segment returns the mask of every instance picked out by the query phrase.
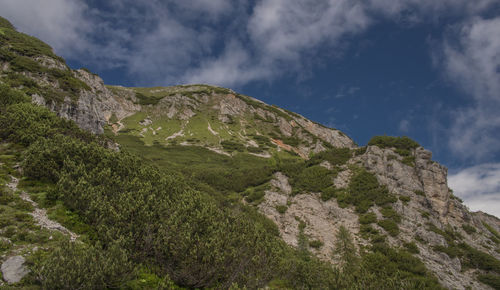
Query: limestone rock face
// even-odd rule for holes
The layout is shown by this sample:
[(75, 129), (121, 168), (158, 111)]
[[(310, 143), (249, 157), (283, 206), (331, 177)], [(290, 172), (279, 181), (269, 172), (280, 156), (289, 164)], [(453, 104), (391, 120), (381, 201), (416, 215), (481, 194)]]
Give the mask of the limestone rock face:
[[(291, 189), (286, 176), (279, 172), (274, 175), (274, 179), (271, 181), (272, 189), (265, 192), (265, 200), (258, 207), (261, 212), (276, 223), (279, 229), (281, 237), (287, 244), (297, 247), (300, 230), (299, 226), (301, 222), (305, 225), (303, 234), (307, 236), (310, 241), (315, 240), (321, 241), (323, 245), (316, 249), (311, 249), (320, 259), (327, 261), (332, 261), (332, 252), (336, 238), (335, 238), (339, 227), (343, 225), (353, 233), (359, 232), (359, 226), (357, 222), (357, 216), (352, 209), (344, 209), (338, 206), (337, 202), (333, 199), (327, 202), (321, 201), (318, 194), (300, 194), (290, 197)], [(289, 206), (284, 213), (279, 213), (275, 207), (280, 206)]]
[[(460, 234), (461, 241), (498, 259), (500, 255), (491, 247), (493, 236), (483, 224), (487, 222), (495, 231), (500, 231), (500, 222), (497, 218), (480, 212), (471, 214), (466, 207), (453, 196), (447, 185), (447, 168), (431, 160), (432, 153), (422, 148), (414, 149), (409, 156), (414, 156), (414, 163), (403, 163), (403, 158), (393, 149), (368, 146), (365, 153), (351, 158), (347, 164), (337, 168), (338, 173), (332, 181), (336, 188), (347, 190), (355, 167), (362, 167), (375, 175), (381, 185), (385, 185), (391, 194), (397, 197), (405, 197), (392, 204), (393, 209), (402, 217), (399, 226), (400, 233), (396, 236), (387, 235), (387, 242), (395, 248), (404, 248), (405, 243), (414, 242), (417, 246), (419, 252), (415, 254), (438, 279), (443, 286), (452, 289), (491, 289), (476, 280), (477, 272), (465, 269), (458, 258), (452, 258), (435, 247), (448, 247), (448, 241), (441, 233), (447, 230), (451, 230)], [(306, 235), (309, 241), (318, 240), (322, 242), (322, 247), (308, 249), (324, 261), (336, 262), (332, 254), (338, 229), (342, 225), (350, 230), (358, 245), (370, 245), (369, 241), (364, 239), (359, 231), (360, 227), (354, 207), (341, 208), (334, 198), (327, 201), (322, 201), (319, 193), (302, 192), (294, 196), (290, 194), (293, 190), (284, 174), (277, 172), (270, 183), (272, 188), (265, 192), (264, 200), (258, 207), (260, 211), (276, 223), (285, 242), (293, 246), (298, 246), (299, 235)], [(370, 210), (376, 214), (378, 220), (384, 219), (380, 207), (374, 206)], [(468, 233), (463, 229), (462, 224), (473, 226), (478, 232)], [(324, 160), (320, 165), (331, 170), (333, 165)], [(387, 233), (379, 225), (371, 225), (381, 233)], [(278, 212), (277, 206), (287, 206), (286, 212)], [(299, 226), (302, 222), (304, 226), (302, 234)]]
[(25, 258), (21, 256), (12, 256), (2, 263), (1, 268), (3, 278), (7, 283), (11, 284), (19, 282), (21, 279), (29, 273), (29, 270), (24, 266)]
[(72, 120), (81, 128), (101, 135), (104, 131), (103, 127), (114, 113), (118, 120), (140, 109), (140, 106), (135, 104), (131, 101), (123, 98), (118, 98), (112, 94), (112, 92), (105, 87), (102, 79), (96, 75), (94, 75), (84, 70), (78, 70), (73, 72), (74, 76), (87, 84), (90, 90), (81, 90), (77, 102), (73, 101), (67, 96), (61, 104), (57, 104), (53, 102), (47, 102), (42, 96), (34, 95), (32, 97), (34, 103), (45, 106), (56, 113), (61, 117)]

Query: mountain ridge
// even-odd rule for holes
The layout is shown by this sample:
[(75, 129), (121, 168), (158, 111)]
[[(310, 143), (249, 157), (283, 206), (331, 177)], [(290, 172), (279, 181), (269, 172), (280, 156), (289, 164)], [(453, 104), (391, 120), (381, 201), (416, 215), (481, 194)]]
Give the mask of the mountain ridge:
[[(287, 244), (299, 249), (303, 247), (322, 260), (334, 264), (340, 262), (332, 255), (342, 226), (354, 236), (356, 248), (361, 253), (382, 240), (393, 249), (402, 249), (412, 257), (417, 258), (435, 275), (444, 287), (462, 289), (469, 287), (489, 289), (478, 277), (498, 277), (497, 266), (484, 267), (475, 261), (488, 255), (498, 262), (500, 255), (497, 235), (500, 230), (500, 220), (480, 213), (471, 213), (451, 192), (446, 182), (447, 168), (431, 160), (432, 154), (410, 139), (382, 136), (372, 139), (367, 146), (358, 146), (342, 132), (313, 122), (299, 115), (223, 88), (205, 85), (188, 85), (148, 88), (128, 88), (117, 86), (106, 86), (100, 77), (84, 69), (72, 70), (45, 45), (2, 24), (0, 34), (2, 43), (0, 63), (2, 83), (29, 96), (33, 103), (47, 107), (59, 116), (73, 121), (82, 129), (105, 136), (114, 141), (106, 143), (109, 148), (134, 152), (164, 170), (177, 170), (203, 190), (218, 196), (222, 204), (232, 205), (241, 203), (254, 208), (276, 224), (280, 236)], [(391, 250), (383, 249), (373, 253), (386, 253), (385, 258), (391, 257)], [(426, 271), (414, 270), (419, 276)]]

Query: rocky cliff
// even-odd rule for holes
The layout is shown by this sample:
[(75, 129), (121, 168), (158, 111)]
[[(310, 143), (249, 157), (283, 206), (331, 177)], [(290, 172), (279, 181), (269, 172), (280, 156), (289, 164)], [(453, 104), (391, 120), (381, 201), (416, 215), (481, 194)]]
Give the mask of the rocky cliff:
[[(420, 259), (445, 287), (456, 289), (489, 289), (487, 285), (480, 283), (478, 277), (491, 271), (475, 260), (500, 259), (500, 220), (483, 213), (471, 213), (447, 186), (447, 168), (432, 160), (432, 153), (417, 145), (407, 148), (399, 148), (397, 137), (394, 146), (371, 145), (360, 148), (348, 137), (340, 131), (317, 124), (299, 115), (227, 89), (205, 85), (191, 85), (151, 88), (128, 88), (117, 86), (106, 86), (101, 78), (83, 69), (73, 71), (49, 49), (31, 38), (17, 35), (10, 29), (2, 28), (2, 57), (0, 61), (1, 81), (29, 94), (35, 103), (45, 106), (64, 118), (72, 120), (82, 128), (97, 134), (106, 134), (126, 148), (128, 143), (119, 140), (139, 140), (142, 152), (148, 153), (155, 146), (177, 149), (179, 145), (206, 148), (222, 156), (252, 155), (279, 168), (261, 184), (254, 185), (242, 194), (242, 202), (254, 206), (277, 225), (282, 239), (290, 245), (298, 247), (301, 239), (308, 241), (310, 251), (325, 261), (337, 263), (333, 252), (339, 227), (344, 226), (353, 234), (360, 254), (370, 245), (383, 240), (395, 248), (404, 249)], [(374, 182), (360, 191), (359, 179), (364, 176)], [(19, 40), (23, 46), (38, 44), (29, 54), (19, 48)], [(286, 171), (285, 161), (293, 163), (295, 170)], [(249, 198), (249, 192), (262, 192), (257, 198)], [(314, 184), (304, 182), (310, 177)], [(325, 182), (321, 188), (314, 185)], [(372, 191), (375, 197), (365, 194)]]

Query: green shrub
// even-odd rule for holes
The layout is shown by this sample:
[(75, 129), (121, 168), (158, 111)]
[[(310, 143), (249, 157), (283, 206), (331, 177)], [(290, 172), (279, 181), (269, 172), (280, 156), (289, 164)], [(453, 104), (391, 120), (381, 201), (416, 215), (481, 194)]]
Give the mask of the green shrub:
[(286, 136), (284, 136), (281, 138), (283, 142), (284, 143), (291, 146), (296, 147), (301, 144), (301, 140), (297, 138), (292, 136), (288, 137)]
[(245, 198), (246, 201), (250, 203), (252, 203), (256, 202), (260, 200), (265, 196), (265, 192), (262, 190), (254, 190), (252, 189), (247, 192), (248, 195)]
[(494, 272), (500, 275), (500, 261), (494, 257), (486, 253), (471, 247), (464, 243), (460, 243), (458, 246), (462, 253), (462, 262), (465, 267), (476, 268), (481, 270)]
[(374, 175), (363, 169), (351, 178), (348, 189), (348, 193), (344, 201), (355, 206), (358, 213), (365, 213), (374, 203), (380, 206), (395, 202), (397, 200), (394, 196), (390, 194), (386, 187), (379, 185), (377, 179)]
[(367, 148), (368, 147), (364, 146), (359, 148), (358, 148), (354, 150), (354, 155), (357, 156), (362, 155), (366, 152)]
[(413, 242), (407, 242), (409, 243), (405, 243), (404, 246), (408, 252), (415, 254), (418, 254), (419, 253), (419, 249), (415, 243)]
[(242, 152), (246, 149), (245, 148), (242, 144), (235, 142), (227, 140), (225, 140), (221, 142), (221, 144), (225, 150), (232, 151), (237, 151)]
[(495, 237), (500, 240), (500, 233), (497, 232), (493, 227), (488, 224), (484, 222), (483, 223), (484, 227)]
[(284, 214), (288, 208), (286, 205), (277, 205), (276, 208), (276, 210), (279, 212), (277, 213)]
[(317, 249), (321, 248), (324, 244), (322, 241), (318, 240), (313, 240), (309, 242), (309, 246), (313, 248)]
[(299, 175), (294, 183), (299, 189), (306, 191), (315, 192), (319, 192), (327, 188), (333, 184), (330, 171), (322, 166), (316, 165), (304, 169)]
[(13, 25), (6, 19), (2, 17), (0, 17), (0, 27), (2, 28), (15, 29)]
[(335, 188), (333, 185), (326, 188), (322, 189), (321, 194), (320, 196), (323, 201), (327, 201), (331, 199), (332, 198), (336, 198), (339, 191), (339, 189)]
[(481, 274), (477, 276), (478, 281), (490, 286), (494, 289), (500, 289), (500, 276), (495, 274)]
[(476, 232), (477, 231), (476, 228), (470, 225), (466, 224), (462, 224), (462, 228), (466, 233), (470, 235)]
[(389, 206), (385, 206), (385, 207), (380, 210), (382, 211), (380, 211), (385, 218), (391, 219), (395, 222), (398, 223), (401, 221), (401, 217), (393, 208)]
[(0, 204), (5, 205), (6, 205), (15, 200), (15, 198), (14, 194), (7, 190), (7, 189), (3, 187), (1, 188), (0, 189)]
[(406, 204), (412, 199), (408, 196), (400, 195), (398, 198), (405, 204)]
[(413, 192), (417, 195), (421, 196), (425, 196), (425, 195), (424, 191), (420, 190), (416, 190)]
[(314, 155), (313, 156), (309, 161), (310, 164), (317, 164), (321, 162), (326, 160), (327, 161), (331, 164), (335, 166), (336, 165), (342, 165), (344, 164), (351, 158), (352, 154), (350, 149), (348, 148), (333, 148), (325, 151), (323, 151)]
[(28, 103), (32, 100), (30, 98), (21, 92), (10, 88), (9, 86), (0, 83), (0, 112), (4, 111), (7, 107), (7, 106), (19, 103)]
[(402, 161), (402, 163), (406, 165), (411, 167), (415, 167), (415, 157), (413, 156), (405, 156)]
[(259, 147), (254, 147), (250, 146), (246, 148), (248, 152), (253, 153), (262, 153), (264, 151), (263, 148)]
[(166, 97), (167, 96), (162, 96), (146, 95), (142, 93), (138, 92), (137, 91), (135, 95), (138, 100), (137, 104), (138, 103), (142, 105), (154, 105), (158, 104), (160, 100)]
[(7, 107), (6, 112), (0, 115), (0, 138), (25, 145), (29, 145), (42, 137), (50, 137), (59, 134), (71, 136), (84, 141), (98, 140), (91, 133), (83, 131), (77, 127), (74, 122), (58, 118), (55, 114), (46, 108), (33, 105), (29, 103), (19, 103)]
[[(377, 146), (381, 148), (395, 148), (401, 150), (408, 150), (415, 149), (421, 146), (417, 142), (405, 136), (401, 137), (385, 136), (374, 136), (368, 143), (368, 145), (373, 146)], [(404, 157), (409, 154), (403, 153), (398, 153)], [(402, 152), (404, 151), (399, 151)]]
[(369, 213), (359, 215), (359, 223), (362, 224), (368, 224), (375, 223), (377, 222), (377, 218), (375, 213), (371, 212), (367, 212)]
[[(363, 269), (369, 273), (377, 277), (373, 283), (367, 284), (361, 288), (380, 289), (441, 289), (438, 280), (430, 273), (426, 269), (424, 264), (419, 259), (408, 252), (403, 250), (396, 250), (383, 243), (375, 243), (371, 252), (364, 255), (362, 261)], [(392, 281), (396, 283), (392, 285), (389, 283), (385, 285), (380, 285), (381, 281)], [(402, 281), (402, 285), (395, 281)], [(398, 277), (405, 277), (403, 278), (396, 278)]]
[(131, 271), (132, 266), (128, 260), (126, 252), (116, 245), (111, 246), (106, 250), (81, 243), (62, 242), (49, 253), (45, 255), (41, 253), (37, 255), (34, 262), (33, 271), (37, 279), (45, 289), (93, 289), (116, 288), (123, 287), (125, 281), (129, 279), (128, 275)]
[(433, 247), (434, 250), (437, 251), (447, 254), (450, 258), (454, 258), (458, 256), (462, 256), (463, 255), (461, 250), (458, 247), (454, 246), (446, 246), (438, 245)]
[(381, 227), (388, 233), (392, 236), (397, 236), (399, 233), (399, 228), (397, 224), (391, 219), (385, 219), (384, 220), (380, 220), (377, 224)]

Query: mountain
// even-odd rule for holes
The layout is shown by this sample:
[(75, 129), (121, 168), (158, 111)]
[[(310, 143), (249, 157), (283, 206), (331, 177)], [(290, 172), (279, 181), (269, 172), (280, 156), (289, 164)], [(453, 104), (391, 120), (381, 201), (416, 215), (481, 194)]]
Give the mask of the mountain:
[(17, 32), (7, 20), (0, 18), (0, 188), (0, 249), (3, 279), (15, 287), (70, 288), (177, 288), (182, 287), (247, 288), (399, 288), (500, 289), (500, 220), (487, 214), (469, 211), (447, 186), (447, 168), (432, 160), (432, 154), (407, 137), (376, 136), (365, 146), (359, 146), (341, 131), (323, 126), (297, 114), (224, 88), (200, 84), (149, 88), (131, 88), (105, 85), (101, 78), (85, 69), (73, 70), (44, 43), (33, 37)]

